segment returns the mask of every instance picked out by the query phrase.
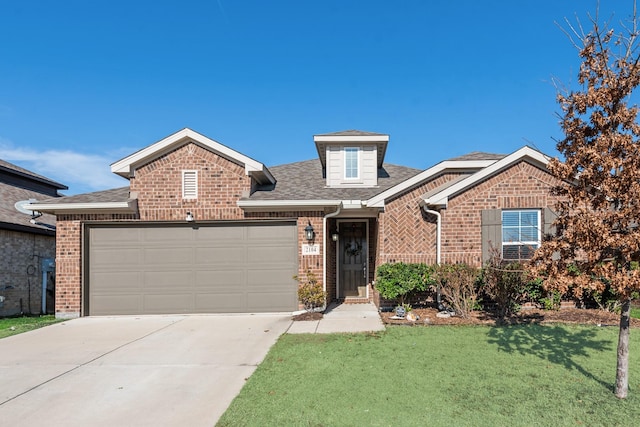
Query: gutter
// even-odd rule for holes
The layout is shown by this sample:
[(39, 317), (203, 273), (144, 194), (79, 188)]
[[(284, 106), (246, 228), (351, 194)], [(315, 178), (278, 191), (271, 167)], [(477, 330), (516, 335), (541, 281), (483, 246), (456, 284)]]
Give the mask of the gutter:
[(40, 203), (28, 204), (24, 205), (25, 209), (35, 211), (55, 214), (60, 213), (76, 213), (99, 212), (124, 212), (126, 213), (135, 212), (137, 208), (137, 199), (130, 199), (129, 201), (123, 202), (71, 203), (54, 203), (48, 204)]
[(427, 205), (423, 205), (423, 210), (427, 213), (434, 215), (437, 219), (437, 224), (436, 247), (436, 261), (439, 266), (441, 263), (441, 216), (440, 212), (433, 210), (429, 209)]

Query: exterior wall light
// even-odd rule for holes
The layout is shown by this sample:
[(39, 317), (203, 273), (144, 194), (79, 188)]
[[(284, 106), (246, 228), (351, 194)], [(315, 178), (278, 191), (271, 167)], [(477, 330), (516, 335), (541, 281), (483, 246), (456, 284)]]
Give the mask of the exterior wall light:
[(192, 213), (191, 212), (187, 212), (185, 220), (188, 222), (193, 222), (195, 219)]
[(337, 242), (339, 237), (339, 236), (338, 232), (334, 232), (331, 236), (332, 237), (332, 241)]
[(304, 230), (306, 239), (309, 241), (310, 241), (314, 240), (315, 234), (314, 229), (310, 223), (310, 220), (307, 226), (306, 226)]

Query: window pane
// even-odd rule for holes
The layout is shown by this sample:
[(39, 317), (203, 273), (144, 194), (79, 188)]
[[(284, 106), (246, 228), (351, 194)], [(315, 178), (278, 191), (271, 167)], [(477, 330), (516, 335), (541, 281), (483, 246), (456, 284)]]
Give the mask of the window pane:
[(503, 211), (502, 214), (502, 222), (503, 226), (518, 226), (519, 224), (519, 212), (517, 211)]
[(358, 160), (358, 148), (345, 148), (345, 178), (358, 178), (359, 174), (358, 167), (359, 169)]
[(515, 259), (519, 259), (519, 246), (515, 245), (506, 245), (504, 246), (503, 247), (503, 259), (508, 259), (512, 260)]
[(516, 242), (520, 241), (519, 234), (519, 230), (516, 228), (503, 228), (503, 242)]
[(537, 228), (531, 227), (522, 227), (521, 230), (521, 241), (529, 242), (536, 241), (537, 241)]
[(538, 212), (534, 211), (523, 211), (525, 212), (521, 212), (521, 225), (523, 226), (527, 226), (538, 227)]
[(532, 257), (533, 253), (539, 245), (539, 211), (535, 210), (516, 210), (512, 211), (502, 211), (502, 234), (503, 258), (513, 260), (524, 259), (528, 259)]

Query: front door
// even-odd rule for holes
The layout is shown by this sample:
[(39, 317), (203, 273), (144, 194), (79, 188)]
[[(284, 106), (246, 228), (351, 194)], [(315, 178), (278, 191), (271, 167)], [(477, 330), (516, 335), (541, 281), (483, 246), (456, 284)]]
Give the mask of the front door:
[(339, 298), (358, 297), (366, 297), (367, 253), (366, 222), (357, 222), (340, 222), (339, 228), (340, 230), (338, 265), (339, 277)]

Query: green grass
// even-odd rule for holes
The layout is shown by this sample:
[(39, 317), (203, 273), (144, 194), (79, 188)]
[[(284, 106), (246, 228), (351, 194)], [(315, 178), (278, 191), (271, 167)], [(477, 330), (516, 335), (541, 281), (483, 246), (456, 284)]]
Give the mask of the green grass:
[(0, 338), (3, 338), (36, 329), (56, 323), (61, 320), (55, 318), (53, 315), (47, 315), (45, 316), (3, 318), (0, 319)]
[(617, 400), (612, 393), (616, 364), (617, 328), (525, 325), (505, 327), (410, 327), (396, 326), (376, 334), (282, 335), (219, 422), (220, 426), (560, 426), (635, 426), (640, 416), (640, 347), (634, 339), (639, 330), (632, 330), (630, 375), (631, 389), (627, 400)]
[(630, 314), (632, 318), (635, 318), (640, 319), (640, 307), (633, 307), (631, 308), (631, 312)]

